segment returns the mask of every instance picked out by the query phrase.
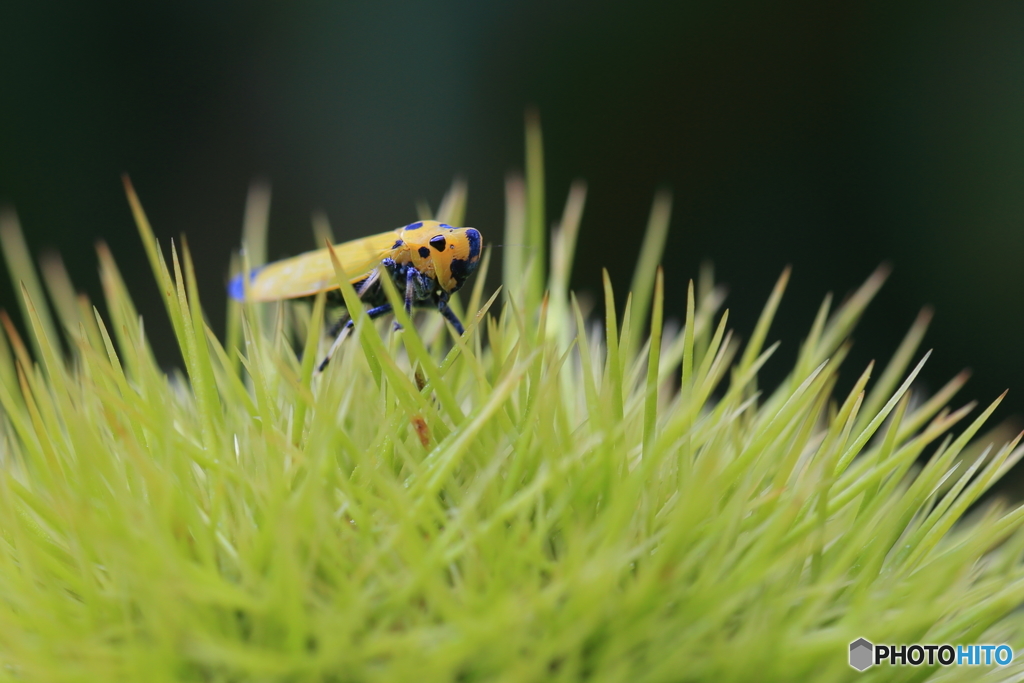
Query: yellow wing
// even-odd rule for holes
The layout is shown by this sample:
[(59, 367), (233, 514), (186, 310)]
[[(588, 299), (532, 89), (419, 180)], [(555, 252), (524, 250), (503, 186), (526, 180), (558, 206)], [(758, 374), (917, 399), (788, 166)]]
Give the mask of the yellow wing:
[[(329, 252), (326, 247), (253, 269), (249, 275), (248, 300), (262, 302), (313, 295), (324, 290), (337, 289), (337, 283)], [(343, 268), (352, 278), (353, 283), (362, 279), (392, 251), (400, 231), (390, 231), (338, 244), (333, 247)], [(242, 275), (238, 275), (228, 284), (229, 295), (238, 300), (246, 300)]]

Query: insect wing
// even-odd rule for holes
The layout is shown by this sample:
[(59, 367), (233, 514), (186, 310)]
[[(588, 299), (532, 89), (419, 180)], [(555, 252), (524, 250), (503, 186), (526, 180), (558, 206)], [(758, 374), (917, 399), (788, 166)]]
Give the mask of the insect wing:
[[(337, 284), (329, 251), (325, 248), (272, 263), (251, 271), (248, 295), (250, 301), (266, 302), (312, 295), (324, 290), (337, 289)], [(360, 280), (393, 251), (397, 236), (395, 230), (335, 245), (334, 249), (343, 268), (349, 275), (359, 275), (353, 278), (353, 282)], [(241, 274), (229, 282), (229, 295), (238, 300), (245, 300), (245, 295)]]

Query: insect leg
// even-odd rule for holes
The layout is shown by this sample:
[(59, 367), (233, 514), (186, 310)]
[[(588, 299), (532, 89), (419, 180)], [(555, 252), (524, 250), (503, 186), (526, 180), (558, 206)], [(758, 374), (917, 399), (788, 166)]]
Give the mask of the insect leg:
[(407, 315), (411, 316), (412, 308), (415, 296), (415, 292), (416, 276), (418, 272), (415, 267), (410, 264), (406, 272), (406, 284), (404, 302), (404, 307)]
[[(380, 274), (380, 268), (375, 268), (361, 281), (355, 283), (355, 288), (356, 294), (360, 299), (364, 296), (371, 286), (379, 280)], [(335, 337), (342, 331), (342, 327), (347, 323), (351, 322), (351, 316), (346, 313), (340, 317), (328, 330), (328, 336)]]
[(438, 299), (437, 306), (439, 311), (452, 325), (460, 337), (465, 331), (462, 323), (448, 305), (446, 299)]
[[(412, 308), (415, 297), (415, 285), (418, 272), (414, 266), (410, 264), (405, 271), (406, 278), (405, 281), (404, 308), (407, 314), (411, 317)], [(397, 331), (402, 329), (402, 326), (396, 319), (393, 324), (393, 329)]]
[[(325, 358), (317, 368), (317, 372), (323, 372), (329, 363), (332, 356), (354, 325), (354, 320), (350, 318), (343, 326), (339, 322), (335, 327), (341, 327), (340, 331), (328, 351)], [(386, 303), (381, 305), (367, 310), (366, 313), (370, 319), (375, 319), (392, 311), (392, 307), (390, 303)]]
[(351, 318), (346, 313), (338, 318), (338, 320), (331, 325), (326, 334), (331, 337), (336, 337), (341, 332), (343, 327), (347, 323), (351, 322)]
[[(390, 303), (386, 303), (379, 306), (368, 309), (366, 312), (370, 319), (375, 319), (393, 311)], [(346, 326), (350, 327), (354, 324), (350, 319)]]

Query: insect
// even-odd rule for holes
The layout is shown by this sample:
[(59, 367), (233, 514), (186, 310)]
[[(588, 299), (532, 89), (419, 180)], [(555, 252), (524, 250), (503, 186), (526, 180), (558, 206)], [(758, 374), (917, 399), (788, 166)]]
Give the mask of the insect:
[[(415, 307), (436, 307), (460, 335), (465, 331), (462, 323), (448, 305), (450, 295), (459, 290), (479, 264), (482, 247), (481, 233), (474, 228), (455, 227), (435, 221), (417, 221), (399, 229), (335, 245), (334, 250), (344, 270), (349, 273), (362, 273), (350, 280), (361, 300), (371, 307), (367, 312), (371, 320), (393, 311), (381, 283), (381, 277), (389, 277), (399, 292), (404, 292), (404, 307), (408, 314)], [(248, 275), (249, 282), (247, 291), (240, 273), (229, 282), (228, 293), (233, 299), (263, 302), (309, 296), (338, 288), (329, 250), (323, 248), (253, 269)], [(346, 323), (343, 317), (332, 328), (330, 333), (339, 337), (318, 369), (324, 370), (343, 332), (353, 326), (350, 316)]]

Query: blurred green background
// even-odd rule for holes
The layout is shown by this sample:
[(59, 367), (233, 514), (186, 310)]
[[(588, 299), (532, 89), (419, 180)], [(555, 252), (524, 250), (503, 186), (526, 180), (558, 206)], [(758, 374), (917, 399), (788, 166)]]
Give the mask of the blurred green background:
[[(896, 270), (858, 332), (847, 380), (870, 358), (890, 355), (922, 304), (934, 304), (938, 313), (925, 344), (937, 349), (922, 382), (934, 388), (965, 365), (976, 371), (963, 396), (987, 400), (1011, 386), (1006, 414), (1024, 412), (1024, 355), (1020, 351), (1024, 294), (1024, 3), (594, 2), (172, 3), (0, 4), (0, 200), (17, 208), (33, 251), (60, 250), (76, 283), (99, 300), (94, 242), (105, 238), (118, 258), (163, 363), (177, 364), (172, 336), (124, 198), (119, 175), (129, 172), (163, 244), (185, 232), (196, 259), (206, 311), (221, 330), (228, 255), (238, 241), (247, 186), (256, 177), (272, 182), (271, 258), (312, 248), (310, 213), (323, 208), (340, 238), (387, 230), (412, 220), (416, 198), (437, 202), (456, 173), (470, 181), (468, 222), (493, 243), (502, 241), (504, 176), (522, 164), (522, 119), (525, 105), (537, 105), (545, 128), (549, 220), (558, 217), (570, 180), (584, 177), (590, 188), (573, 285), (594, 290), (605, 265), (621, 288), (627, 286), (654, 190), (669, 185), (676, 199), (666, 262), (671, 312), (681, 314), (685, 283), (708, 258), (730, 290), (728, 302), (736, 330), (748, 334), (773, 282), (786, 263), (796, 270), (772, 336), (784, 341), (775, 369), (787, 366), (827, 290), (842, 297), (886, 259)], [(17, 309), (4, 273), (0, 306)]]

